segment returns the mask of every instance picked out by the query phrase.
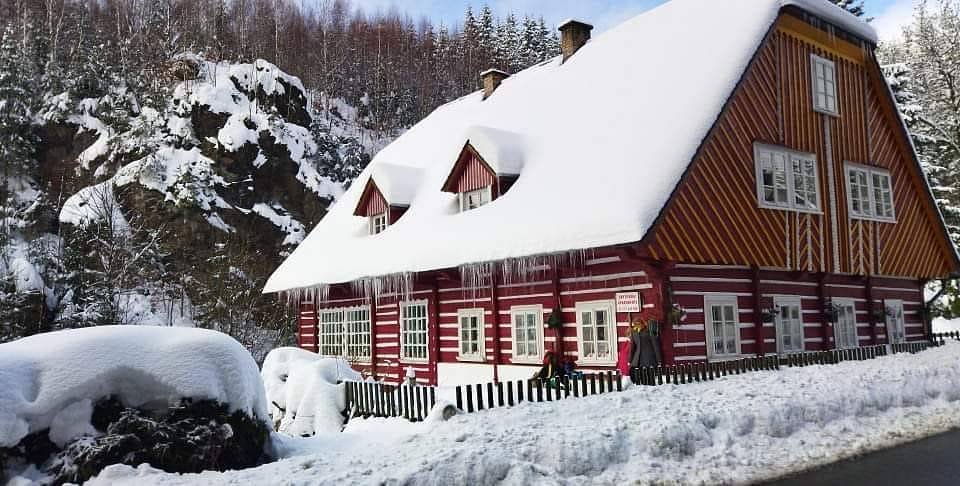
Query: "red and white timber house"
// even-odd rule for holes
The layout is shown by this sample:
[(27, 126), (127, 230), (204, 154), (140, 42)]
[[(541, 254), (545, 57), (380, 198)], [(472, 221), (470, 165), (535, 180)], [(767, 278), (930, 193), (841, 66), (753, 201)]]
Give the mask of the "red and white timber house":
[[(410, 367), (420, 383), (446, 384), (530, 377), (549, 349), (564, 353), (586, 369), (613, 369), (631, 316), (618, 310), (616, 298), (638, 295), (643, 316), (658, 321), (664, 363), (696, 362), (927, 339), (929, 331), (922, 292), (927, 280), (957, 275), (960, 264), (874, 54), (877, 38), (872, 28), (823, 0), (673, 0), (591, 40), (589, 24), (572, 20), (561, 25), (563, 56), (511, 76), (494, 69), (481, 74), (484, 90), (443, 106), (384, 149), (271, 279), (265, 291), (291, 295), (299, 307), (298, 346), (326, 355), (347, 357), (368, 374), (396, 383)], [(561, 326), (546, 326), (555, 312)]]

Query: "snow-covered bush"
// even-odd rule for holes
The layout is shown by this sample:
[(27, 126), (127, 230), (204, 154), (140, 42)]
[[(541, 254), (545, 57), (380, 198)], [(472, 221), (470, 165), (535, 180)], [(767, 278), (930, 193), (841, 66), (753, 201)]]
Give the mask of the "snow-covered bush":
[(255, 361), (242, 345), (224, 334), (201, 329), (128, 326), (104, 326), (43, 334), (0, 345), (0, 471), (17, 463), (32, 463), (53, 476), (56, 482), (83, 480), (112, 463), (138, 464), (145, 461), (161, 469), (184, 472), (256, 465), (268, 457), (269, 421), (264, 390)]
[(297, 436), (309, 436), (319, 433), (338, 432), (342, 429), (344, 418), (341, 412), (346, 406), (344, 380), (362, 380), (361, 375), (350, 367), (348, 361), (337, 358), (326, 358), (298, 348), (286, 347), (273, 350), (267, 356), (263, 364), (262, 375), (270, 408), (270, 414), (278, 431), (285, 434)]

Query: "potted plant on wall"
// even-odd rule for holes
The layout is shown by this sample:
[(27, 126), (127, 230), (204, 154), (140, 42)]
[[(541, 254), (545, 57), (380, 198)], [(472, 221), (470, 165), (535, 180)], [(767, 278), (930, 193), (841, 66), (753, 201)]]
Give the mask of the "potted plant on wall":
[(561, 306), (557, 305), (553, 309), (546, 322), (546, 327), (552, 330), (555, 338), (554, 345), (554, 351), (560, 349), (561, 338), (560, 333), (563, 325), (562, 312)]
[(780, 312), (777, 308), (772, 307), (768, 308), (762, 310), (760, 315), (762, 323), (773, 323), (776, 319)]
[(672, 304), (670, 309), (668, 312), (668, 319), (671, 325), (678, 325), (684, 321), (685, 321), (687, 314), (686, 310), (676, 304)]
[(825, 307), (824, 312), (824, 317), (827, 322), (831, 324), (835, 324), (839, 318), (840, 310), (840, 306), (832, 302), (828, 302)]

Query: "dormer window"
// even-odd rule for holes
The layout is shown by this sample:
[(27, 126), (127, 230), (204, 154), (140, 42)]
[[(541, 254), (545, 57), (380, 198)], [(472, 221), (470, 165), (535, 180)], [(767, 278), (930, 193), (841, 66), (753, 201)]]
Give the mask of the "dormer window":
[(486, 186), (481, 188), (460, 193), (460, 211), (463, 212), (478, 208), (490, 202), (492, 194), (492, 186)]
[(381, 233), (387, 228), (388, 224), (388, 217), (386, 212), (369, 216), (369, 230), (371, 235), (375, 235)]

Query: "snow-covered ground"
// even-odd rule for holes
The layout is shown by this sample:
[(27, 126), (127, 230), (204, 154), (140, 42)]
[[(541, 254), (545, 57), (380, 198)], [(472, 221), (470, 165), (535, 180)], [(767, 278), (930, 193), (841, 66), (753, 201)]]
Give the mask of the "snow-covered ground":
[(960, 318), (956, 319), (935, 318), (932, 322), (932, 326), (935, 333), (946, 332), (960, 331)]
[(88, 484), (136, 485), (153, 484), (267, 484), (279, 482), (301, 484), (380, 484), (384, 482), (427, 484), (618, 484), (627, 482), (681, 484), (747, 483), (793, 472), (908, 441), (960, 426), (960, 343), (950, 342), (946, 346), (914, 355), (901, 354), (872, 360), (727, 377), (713, 382), (676, 386), (630, 388), (625, 392), (552, 403), (532, 404), (458, 416), (447, 422), (433, 420), (413, 425), (398, 419), (354, 420), (343, 433), (319, 435), (309, 439), (277, 437), (279, 451), (286, 459), (254, 469), (180, 476), (162, 473), (147, 467), (112, 466)]

